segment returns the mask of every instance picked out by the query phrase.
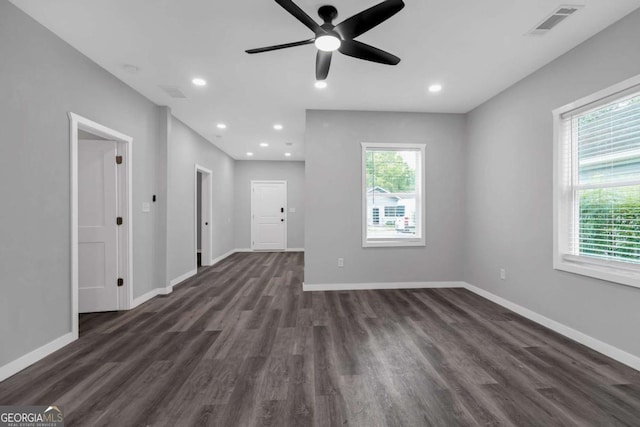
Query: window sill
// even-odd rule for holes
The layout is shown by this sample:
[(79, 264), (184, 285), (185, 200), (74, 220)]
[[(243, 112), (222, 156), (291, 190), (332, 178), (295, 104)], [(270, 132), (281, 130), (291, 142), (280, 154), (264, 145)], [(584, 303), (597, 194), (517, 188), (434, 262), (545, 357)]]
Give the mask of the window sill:
[(368, 240), (363, 242), (363, 247), (408, 247), (425, 246), (425, 242), (424, 239), (408, 239), (404, 240)]
[(600, 260), (582, 256), (568, 255), (561, 255), (554, 265), (555, 269), (595, 278), (633, 287), (640, 288), (640, 265), (631, 264), (612, 261)]

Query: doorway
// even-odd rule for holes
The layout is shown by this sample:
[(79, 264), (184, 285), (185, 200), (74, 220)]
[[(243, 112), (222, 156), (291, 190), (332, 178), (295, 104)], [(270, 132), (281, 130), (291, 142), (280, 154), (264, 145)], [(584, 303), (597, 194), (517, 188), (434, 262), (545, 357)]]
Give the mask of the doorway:
[(131, 148), (132, 138), (73, 113), (69, 113), (70, 125), (71, 243), (71, 318), (73, 339), (78, 339), (79, 312), (123, 310), (131, 308), (133, 298), (132, 277), (132, 227)]
[(212, 265), (212, 184), (212, 171), (197, 164), (195, 166), (195, 219), (194, 217), (195, 229), (194, 235), (195, 243), (195, 261), (196, 269), (201, 266), (208, 266)]
[(286, 222), (287, 210), (287, 181), (251, 181), (251, 222), (252, 250), (286, 250), (287, 232)]

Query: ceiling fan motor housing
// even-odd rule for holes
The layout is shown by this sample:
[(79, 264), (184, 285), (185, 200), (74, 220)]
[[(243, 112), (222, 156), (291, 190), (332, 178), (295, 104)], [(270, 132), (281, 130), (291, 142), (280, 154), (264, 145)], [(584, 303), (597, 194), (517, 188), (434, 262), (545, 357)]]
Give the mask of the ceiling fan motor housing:
[(338, 14), (338, 13), (337, 9), (333, 6), (329, 5), (323, 5), (325, 6), (321, 6), (318, 10), (318, 14), (325, 24), (331, 24), (332, 21), (337, 18)]

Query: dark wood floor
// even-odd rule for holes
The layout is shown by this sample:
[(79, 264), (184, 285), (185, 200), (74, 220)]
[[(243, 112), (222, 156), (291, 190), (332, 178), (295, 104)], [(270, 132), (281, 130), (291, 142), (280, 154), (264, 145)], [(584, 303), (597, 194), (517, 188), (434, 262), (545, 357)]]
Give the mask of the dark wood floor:
[(0, 405), (17, 404), (64, 405), (67, 425), (142, 426), (178, 426), (201, 425), (230, 426), (272, 425), (277, 426), (454, 426), (458, 425), (577, 426), (640, 426), (640, 373), (558, 335), (463, 289), (452, 289), (302, 293), (303, 255), (299, 253), (237, 253), (214, 267), (205, 268), (166, 297), (158, 297), (130, 312), (83, 315), (79, 340), (0, 384)]

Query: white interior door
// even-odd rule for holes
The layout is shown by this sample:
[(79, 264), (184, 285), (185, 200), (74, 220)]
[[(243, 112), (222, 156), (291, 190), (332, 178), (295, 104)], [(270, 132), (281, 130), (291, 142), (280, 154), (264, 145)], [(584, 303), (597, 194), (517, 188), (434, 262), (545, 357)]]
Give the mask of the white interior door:
[(284, 250), (286, 247), (286, 181), (252, 181), (252, 248), (255, 250)]
[(117, 148), (116, 142), (103, 140), (79, 140), (78, 145), (78, 255), (79, 259), (78, 290), (79, 313), (88, 312), (111, 311), (118, 309), (118, 232), (116, 220), (118, 215), (117, 208), (117, 166), (116, 162)]

